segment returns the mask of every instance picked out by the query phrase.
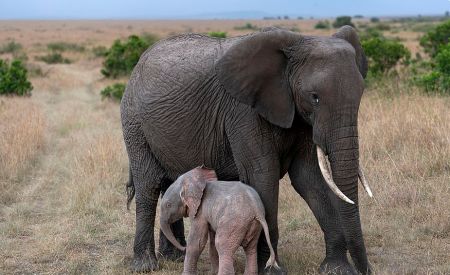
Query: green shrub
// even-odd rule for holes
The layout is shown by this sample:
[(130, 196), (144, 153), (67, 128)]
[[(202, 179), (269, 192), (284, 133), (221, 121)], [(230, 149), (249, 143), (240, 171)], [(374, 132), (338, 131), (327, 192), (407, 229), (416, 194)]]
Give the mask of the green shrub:
[(114, 100), (119, 101), (121, 100), (124, 93), (125, 92), (126, 84), (121, 83), (117, 83), (110, 86), (108, 86), (100, 92), (102, 99), (106, 99), (106, 98)]
[(53, 42), (48, 44), (47, 43), (47, 48), (51, 51), (63, 52), (66, 51), (82, 52), (85, 51), (85, 47), (83, 46), (78, 45), (74, 43), (60, 42)]
[(420, 44), (425, 50), (425, 52), (429, 53), (431, 57), (436, 56), (442, 46), (448, 44), (450, 36), (450, 20), (443, 23), (438, 25), (433, 29), (427, 32), (420, 40)]
[(208, 36), (212, 37), (221, 38), (225, 38), (227, 37), (227, 33), (225, 32), (217, 31), (219, 32), (210, 32), (209, 31)]
[(70, 64), (71, 62), (72, 61), (68, 59), (63, 57), (60, 53), (56, 52), (51, 52), (53, 53), (49, 53), (46, 55), (42, 56), (38, 56), (37, 55), (36, 60), (42, 61), (48, 64), (56, 64), (60, 63), (65, 64)]
[(339, 28), (346, 25), (351, 25), (349, 26), (355, 27), (353, 23), (351, 21), (351, 17), (349, 16), (340, 16), (336, 18), (336, 19), (333, 23), (333, 27), (335, 28)]
[(131, 35), (126, 41), (122, 42), (120, 40), (116, 40), (106, 54), (106, 58), (103, 64), (102, 74), (107, 77), (116, 78), (120, 76), (128, 76), (132, 71), (134, 67), (138, 62), (140, 57), (144, 51), (155, 42), (149, 43), (147, 40), (135, 35)]
[(380, 23), (376, 25), (375, 28), (381, 31), (387, 31), (391, 29), (391, 26), (388, 24), (382, 23)]
[(22, 64), (21, 60), (13, 60), (11, 64), (6, 61), (0, 59), (0, 95), (15, 94), (21, 96), (31, 95), (31, 91), (33, 88), (31, 84), (28, 80), (27, 74), (27, 70)]
[(369, 73), (374, 76), (376, 76), (387, 72), (393, 68), (401, 61), (405, 62), (409, 61), (410, 57), (410, 53), (408, 49), (402, 44), (394, 40), (387, 39), (382, 37), (374, 37), (362, 40), (362, 46), (366, 55), (369, 60)]
[(420, 86), (424, 87), (425, 91), (430, 93), (435, 92), (446, 94), (450, 94), (450, 44), (448, 44), (440, 48), (440, 50), (435, 57), (431, 62), (432, 71), (419, 76), (418, 81), (417, 81)]
[(377, 23), (380, 22), (380, 19), (377, 17), (373, 17), (369, 20), (373, 23)]
[(95, 57), (106, 57), (107, 53), (108, 53), (108, 49), (104, 46), (97, 46), (93, 48), (92, 49), (92, 53), (93, 53)]
[(257, 30), (258, 28), (257, 26), (252, 24), (249, 22), (246, 23), (246, 24), (242, 26), (237, 26), (233, 28), (236, 30)]
[(156, 35), (150, 33), (146, 33), (146, 32), (142, 34), (141, 33), (141, 38), (146, 41), (149, 45), (152, 45), (156, 43), (159, 39)]
[(381, 31), (373, 27), (367, 27), (364, 32), (360, 32), (359, 34), (360, 40), (367, 40), (373, 38), (385, 38)]
[(16, 41), (11, 41), (5, 44), (0, 47), (0, 54), (9, 53), (13, 54), (16, 53), (17, 53), (22, 50), (22, 45), (19, 43), (14, 42)]
[(327, 20), (323, 21), (318, 21), (316, 25), (315, 24), (315, 29), (330, 29), (330, 22)]

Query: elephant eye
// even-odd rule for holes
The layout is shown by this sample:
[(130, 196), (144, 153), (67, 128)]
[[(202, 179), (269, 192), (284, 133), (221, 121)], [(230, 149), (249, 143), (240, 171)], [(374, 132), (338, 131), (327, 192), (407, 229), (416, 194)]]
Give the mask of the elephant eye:
[(319, 104), (319, 97), (316, 93), (312, 92), (311, 94), (310, 92), (310, 96), (312, 104), (315, 105)]
[(169, 202), (167, 202), (166, 205), (167, 208), (170, 208), (171, 207), (171, 203)]

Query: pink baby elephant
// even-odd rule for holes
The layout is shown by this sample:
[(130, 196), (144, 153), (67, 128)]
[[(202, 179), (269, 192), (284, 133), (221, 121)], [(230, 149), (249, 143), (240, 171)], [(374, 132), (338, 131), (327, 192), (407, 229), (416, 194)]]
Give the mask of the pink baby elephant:
[(271, 242), (265, 217), (264, 207), (256, 191), (251, 187), (240, 182), (218, 181), (215, 171), (204, 167), (197, 167), (179, 177), (167, 190), (162, 198), (160, 222), (163, 233), (179, 250), (186, 249), (178, 243), (170, 229), (170, 224), (188, 215), (192, 223), (187, 243), (183, 274), (197, 274), (197, 262), (210, 235), (210, 256), (213, 274), (234, 274), (233, 255), (240, 245), (244, 248), (246, 256), (245, 274), (258, 274), (257, 261), (257, 248), (258, 238), (263, 228), (270, 251), (270, 257), (265, 267), (278, 268)]

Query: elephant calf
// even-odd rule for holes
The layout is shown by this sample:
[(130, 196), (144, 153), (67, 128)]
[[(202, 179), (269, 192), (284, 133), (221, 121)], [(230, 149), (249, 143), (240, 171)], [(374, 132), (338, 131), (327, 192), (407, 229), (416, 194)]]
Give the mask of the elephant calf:
[(191, 228), (187, 243), (183, 274), (197, 274), (197, 261), (207, 241), (209, 233), (210, 241), (210, 255), (213, 274), (234, 274), (233, 255), (240, 245), (244, 248), (246, 256), (245, 274), (258, 274), (257, 259), (257, 244), (262, 228), (264, 231), (266, 240), (270, 249), (270, 257), (265, 267), (278, 268), (274, 251), (271, 245), (268, 228), (265, 218), (265, 212), (263, 204), (256, 191), (251, 187), (240, 182), (224, 181), (218, 181), (215, 171), (202, 167), (197, 167), (179, 177), (167, 190), (162, 199), (160, 221), (162, 231), (171, 243), (181, 250), (185, 249), (175, 238), (170, 228), (170, 224), (188, 215), (191, 220)]

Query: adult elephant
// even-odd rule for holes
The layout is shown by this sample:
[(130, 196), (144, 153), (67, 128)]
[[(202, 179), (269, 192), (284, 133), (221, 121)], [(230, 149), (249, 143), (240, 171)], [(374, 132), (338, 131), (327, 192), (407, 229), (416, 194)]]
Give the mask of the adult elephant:
[[(326, 247), (326, 256), (321, 265), (321, 269), (350, 274), (357, 271), (348, 262), (346, 254), (348, 250), (358, 271), (364, 274), (370, 273), (361, 227), (358, 206), (358, 174), (360, 174), (357, 120), (367, 63), (356, 32), (352, 27), (345, 26), (331, 37), (304, 36), (293, 32), (272, 28), (245, 36), (226, 39), (220, 39), (194, 34), (173, 37), (160, 42), (144, 53), (132, 74), (121, 104), (122, 127), (130, 163), (129, 201), (136, 195), (136, 227), (133, 268), (137, 271), (150, 271), (158, 268), (154, 240), (154, 220), (159, 195), (181, 174), (202, 164), (215, 169), (220, 180), (240, 180), (254, 187), (263, 201), (273, 246), (276, 250), (279, 237), (277, 223), (279, 180), (288, 172), (293, 186), (308, 204), (324, 232)], [(263, 237), (258, 244), (258, 265), (261, 272), (270, 254)], [(183, 244), (183, 225), (181, 220), (172, 229)], [(161, 233), (162, 255), (173, 252)]]

